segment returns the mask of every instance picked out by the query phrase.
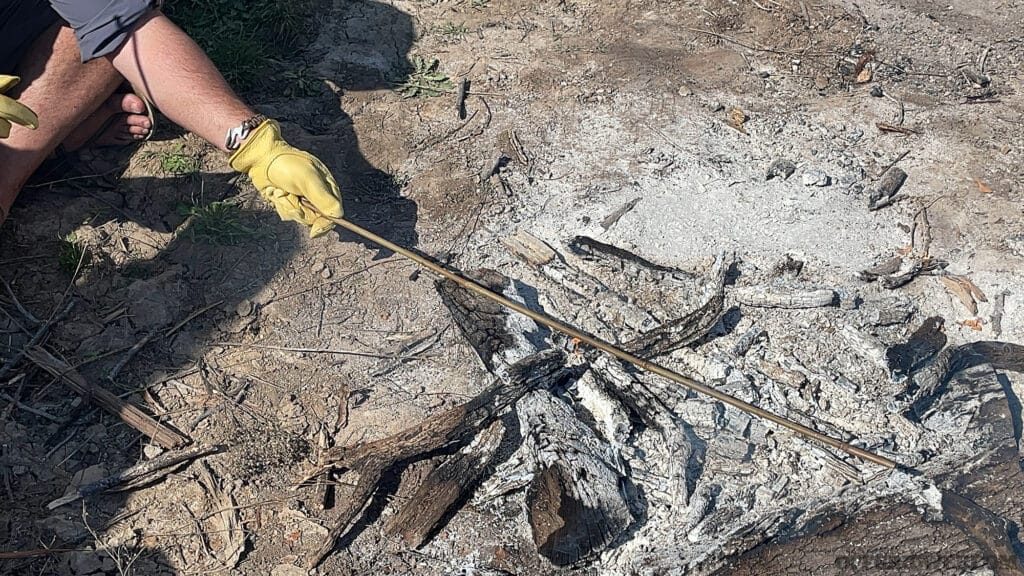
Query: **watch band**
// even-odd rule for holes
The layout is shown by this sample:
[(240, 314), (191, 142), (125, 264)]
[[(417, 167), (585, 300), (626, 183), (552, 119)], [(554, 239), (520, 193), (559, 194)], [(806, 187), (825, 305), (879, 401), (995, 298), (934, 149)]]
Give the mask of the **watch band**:
[(249, 134), (269, 118), (262, 114), (257, 114), (244, 121), (238, 126), (229, 130), (226, 135), (225, 144), (225, 148), (230, 151), (236, 151), (240, 146), (242, 140), (246, 138)]

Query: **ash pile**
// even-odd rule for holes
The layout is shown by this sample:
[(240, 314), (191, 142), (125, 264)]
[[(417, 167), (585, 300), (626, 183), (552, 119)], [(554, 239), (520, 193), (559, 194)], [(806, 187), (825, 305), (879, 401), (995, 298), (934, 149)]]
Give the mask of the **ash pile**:
[[(870, 271), (828, 287), (800, 261), (787, 257), (766, 270), (722, 253), (691, 272), (658, 265), (620, 248), (579, 236), (558, 249), (522, 232), (504, 242), (528, 273), (514, 281), (491, 269), (468, 274), (486, 287), (567, 322), (632, 354), (657, 363), (756, 406), (899, 463), (894, 471), (837, 451), (684, 388), (559, 335), (443, 279), (436, 284), (440, 297), (495, 383), (469, 402), (381, 441), (329, 453), (316, 473), (354, 473), (357, 484), (317, 562), (328, 555), (382, 477), (412, 459), (433, 458), (429, 467), (396, 505), (384, 531), (400, 534), (410, 547), (423, 546), (463, 507), (507, 517), (510, 506), (540, 563), (551, 569), (589, 566), (611, 574), (710, 574), (754, 548), (836, 528), (826, 518), (852, 518), (874, 507), (896, 503), (916, 506), (926, 522), (947, 522), (962, 530), (994, 573), (1022, 573), (1007, 527), (1021, 520), (1022, 506), (1007, 494), (1020, 484), (1020, 405), (1012, 382), (999, 371), (1024, 371), (1024, 347), (999, 341), (948, 345), (942, 322), (896, 290), (900, 282), (875, 282), (883, 273)], [(473, 573), (502, 573), (492, 566), (476, 566)]]

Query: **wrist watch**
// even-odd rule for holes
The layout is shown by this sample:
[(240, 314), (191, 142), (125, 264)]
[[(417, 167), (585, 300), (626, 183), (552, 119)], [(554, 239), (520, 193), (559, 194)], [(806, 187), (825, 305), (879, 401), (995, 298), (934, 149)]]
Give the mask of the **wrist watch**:
[(256, 114), (243, 122), (238, 126), (227, 131), (225, 142), (225, 148), (230, 151), (235, 151), (240, 147), (241, 143), (249, 134), (263, 123), (269, 119), (264, 114)]

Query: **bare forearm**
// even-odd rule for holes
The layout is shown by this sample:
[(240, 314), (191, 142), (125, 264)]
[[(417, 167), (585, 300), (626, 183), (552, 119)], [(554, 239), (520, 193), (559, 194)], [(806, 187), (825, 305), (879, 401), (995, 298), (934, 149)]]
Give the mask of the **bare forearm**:
[(253, 111), (238, 98), (209, 59), (193, 40), (161, 13), (155, 13), (140, 24), (120, 49), (109, 57), (114, 66), (132, 85), (152, 102), (173, 122), (198, 135), (224, 151), (224, 137), (227, 131), (253, 115)]

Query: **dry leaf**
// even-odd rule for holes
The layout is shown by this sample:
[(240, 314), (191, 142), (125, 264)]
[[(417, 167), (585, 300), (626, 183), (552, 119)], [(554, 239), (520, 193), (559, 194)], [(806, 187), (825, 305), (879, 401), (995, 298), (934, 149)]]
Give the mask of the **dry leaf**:
[(970, 319), (968, 320), (960, 321), (959, 324), (966, 327), (976, 331), (982, 331), (982, 323), (980, 319)]
[(861, 84), (867, 83), (871, 81), (873, 77), (871, 70), (867, 69), (863, 69), (856, 77), (856, 83)]
[(977, 306), (969, 288), (964, 283), (960, 281), (958, 277), (950, 276), (939, 276), (940, 280), (950, 292), (954, 294), (964, 305), (972, 315), (977, 314)]
[(897, 253), (903, 256), (905, 256), (909, 254), (913, 251), (913, 245), (908, 245), (908, 246), (896, 250)]
[(968, 278), (963, 276), (957, 278), (958, 281), (965, 285), (965, 286), (971, 293), (974, 299), (978, 302), (988, 303), (988, 299), (981, 289)]
[(733, 108), (728, 114), (728, 124), (735, 129), (745, 134), (747, 133), (744, 127), (744, 123), (748, 120), (748, 116), (741, 110), (737, 108)]
[(993, 189), (984, 183), (984, 182), (977, 178), (973, 178), (978, 186), (980, 192), (985, 194), (992, 193)]

